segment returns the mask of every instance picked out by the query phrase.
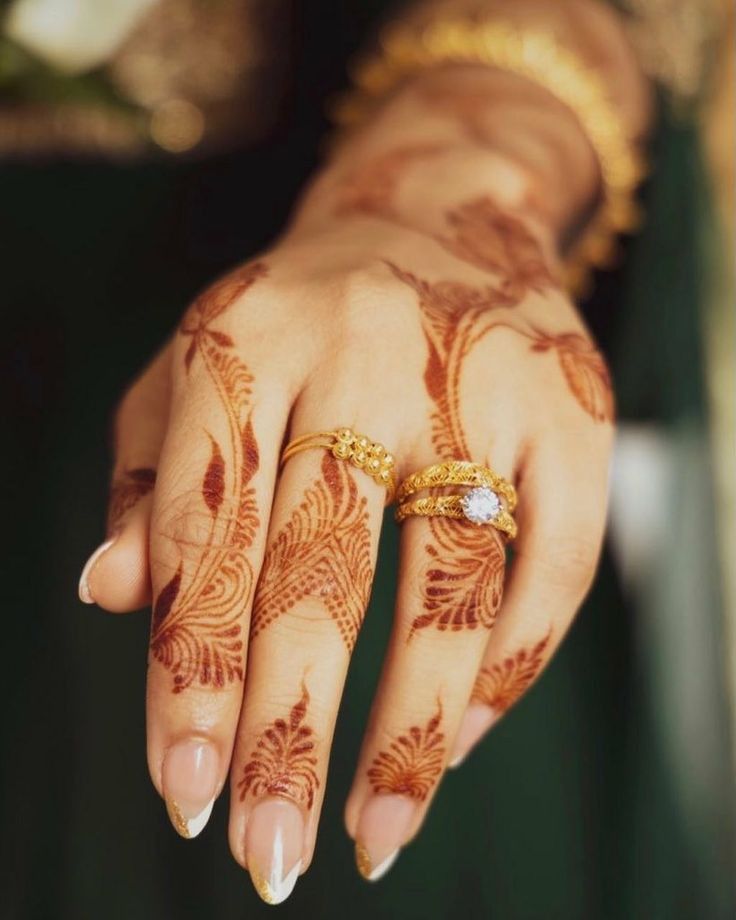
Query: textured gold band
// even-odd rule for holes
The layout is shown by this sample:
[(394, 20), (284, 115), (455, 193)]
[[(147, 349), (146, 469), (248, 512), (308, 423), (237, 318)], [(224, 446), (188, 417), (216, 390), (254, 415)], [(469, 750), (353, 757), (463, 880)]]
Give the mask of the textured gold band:
[(489, 468), (470, 461), (448, 461), (429, 466), (409, 476), (401, 483), (396, 496), (398, 502), (421, 490), (456, 485), (475, 487), (486, 486), (504, 498), (510, 512), (514, 512), (517, 502), (517, 494), (513, 485)]
[[(452, 495), (432, 496), (424, 497), (405, 502), (398, 506), (395, 515), (396, 521), (400, 523), (410, 516), (432, 517), (438, 516), (461, 520), (467, 518), (467, 513), (464, 506), (465, 495)], [(515, 520), (508, 511), (502, 510), (488, 523), (511, 539), (516, 537), (518, 530)]]
[(284, 450), (281, 457), (282, 465), (297, 453), (311, 449), (327, 449), (337, 459), (345, 461), (369, 475), (375, 482), (387, 489), (387, 505), (392, 501), (396, 490), (396, 484), (394, 468), (395, 462), (393, 455), (380, 443), (371, 441), (368, 437), (355, 433), (351, 428), (343, 427), (332, 431), (325, 431), (306, 434), (291, 441)]

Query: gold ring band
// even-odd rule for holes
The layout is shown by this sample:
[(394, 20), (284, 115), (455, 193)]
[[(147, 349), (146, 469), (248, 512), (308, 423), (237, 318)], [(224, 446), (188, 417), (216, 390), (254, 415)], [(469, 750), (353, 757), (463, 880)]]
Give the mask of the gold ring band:
[[(395, 515), (396, 521), (400, 523), (408, 517), (413, 516), (429, 517), (440, 516), (459, 520), (468, 519), (465, 503), (465, 495), (448, 495), (424, 497), (405, 502), (398, 506)], [(510, 539), (514, 539), (518, 531), (517, 524), (509, 511), (501, 510), (488, 522)]]
[(329, 431), (325, 431), (302, 435), (288, 443), (281, 456), (281, 465), (300, 452), (311, 449), (327, 449), (337, 459), (345, 461), (369, 475), (377, 484), (383, 486), (387, 491), (387, 505), (392, 501), (396, 490), (396, 484), (394, 468), (395, 462), (393, 455), (380, 443), (371, 441), (368, 437), (355, 433), (351, 428), (344, 427)]
[(509, 511), (513, 513), (517, 504), (517, 494), (514, 486), (503, 477), (483, 465), (469, 461), (448, 461), (431, 465), (409, 476), (402, 481), (396, 496), (398, 502), (421, 490), (456, 485), (463, 485), (471, 487), (486, 487), (504, 497)]
[[(397, 494), (398, 505), (395, 516), (398, 523), (411, 516), (433, 517), (438, 516), (467, 521), (475, 525), (490, 525), (511, 539), (517, 536), (517, 525), (512, 515), (517, 503), (517, 493), (512, 484), (488, 467), (469, 461), (447, 461), (429, 466), (409, 476), (400, 484)], [(461, 494), (436, 493), (449, 486), (465, 486), (468, 490)], [(415, 493), (426, 490), (436, 494), (411, 499)]]

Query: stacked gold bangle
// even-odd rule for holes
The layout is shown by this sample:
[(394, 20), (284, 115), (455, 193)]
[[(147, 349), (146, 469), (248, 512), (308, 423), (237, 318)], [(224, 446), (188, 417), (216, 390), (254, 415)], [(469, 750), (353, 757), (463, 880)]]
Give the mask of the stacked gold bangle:
[[(517, 535), (517, 525), (512, 515), (517, 503), (517, 494), (512, 484), (489, 468), (469, 461), (450, 461), (432, 465), (406, 478), (398, 488), (396, 518), (399, 523), (411, 516), (438, 516), (467, 521), (476, 525), (491, 525), (511, 539)], [(459, 494), (436, 494), (440, 490), (450, 486), (465, 486), (467, 490)], [(412, 498), (416, 493), (426, 490), (433, 494)]]
[(380, 443), (371, 441), (368, 437), (356, 433), (347, 426), (331, 431), (324, 431), (304, 435), (291, 441), (284, 450), (281, 457), (282, 464), (301, 451), (317, 448), (327, 449), (336, 459), (345, 461), (369, 475), (375, 482), (387, 489), (387, 505), (392, 501), (396, 490), (396, 484), (394, 468), (395, 462), (393, 455)]
[(592, 267), (609, 267), (616, 253), (616, 235), (636, 230), (642, 220), (633, 195), (646, 170), (643, 159), (628, 137), (623, 121), (600, 76), (547, 33), (523, 30), (502, 21), (438, 20), (422, 30), (394, 24), (381, 38), (379, 53), (356, 66), (353, 76), (354, 89), (335, 110), (335, 121), (346, 128), (361, 123), (375, 110), (377, 104), (407, 79), (428, 68), (445, 63), (476, 63), (509, 71), (541, 85), (575, 113), (598, 158), (602, 181), (602, 202), (580, 239), (567, 255), (568, 285), (577, 294), (584, 288)]

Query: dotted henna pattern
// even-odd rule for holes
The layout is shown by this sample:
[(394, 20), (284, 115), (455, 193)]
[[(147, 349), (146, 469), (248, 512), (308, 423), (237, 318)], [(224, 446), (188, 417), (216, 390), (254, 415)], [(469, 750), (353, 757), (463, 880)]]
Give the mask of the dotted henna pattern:
[(107, 527), (108, 533), (112, 533), (119, 528), (127, 514), (139, 501), (154, 489), (156, 478), (156, 470), (148, 467), (142, 467), (125, 471), (113, 481), (110, 492)]
[(320, 784), (315, 768), (317, 764), (313, 729), (305, 721), (310, 697), (306, 687), (302, 683), (302, 695), (290, 711), (288, 719), (277, 718), (266, 728), (258, 740), (238, 784), (241, 802), (249, 791), (256, 796), (286, 796), (307, 808), (312, 807), (316, 790)]
[(226, 449), (208, 432), (210, 456), (199, 487), (208, 525), (193, 572), (185, 576), (182, 563), (156, 599), (153, 608), (151, 644), (152, 656), (173, 674), (172, 691), (178, 694), (192, 685), (222, 687), (230, 682), (243, 679), (243, 643), (239, 619), (251, 593), (254, 579), (252, 567), (246, 556), (260, 522), (252, 480), (259, 466), (259, 452), (252, 425), (251, 389), (254, 377), (233, 350), (234, 343), (231, 337), (210, 325), (259, 278), (267, 274), (263, 263), (251, 263), (234, 272), (208, 289), (195, 301), (182, 322), (181, 335), (192, 338), (183, 360), (187, 374), (199, 358), (217, 395), (230, 433)]
[(489, 667), (482, 667), (473, 689), (472, 699), (488, 706), (497, 714), (504, 712), (514, 704), (528, 688), (541, 670), (544, 660), (544, 654), (551, 637), (551, 631), (535, 645), (519, 649), (515, 654)]
[(441, 773), (445, 758), (444, 734), (439, 730), (442, 718), (442, 706), (438, 700), (437, 709), (423, 728), (415, 725), (391, 741), (388, 749), (379, 752), (366, 772), (375, 793), (404, 795), (418, 801), (424, 801)]
[(357, 485), (348, 465), (325, 453), (322, 460), (320, 477), (307, 489), (300, 504), (268, 548), (259, 581), (250, 634), (255, 637), (268, 625), (307, 597), (322, 602), (336, 624), (349, 651), (354, 647), (367, 604), (372, 580), (371, 545), (367, 500), (359, 495)]

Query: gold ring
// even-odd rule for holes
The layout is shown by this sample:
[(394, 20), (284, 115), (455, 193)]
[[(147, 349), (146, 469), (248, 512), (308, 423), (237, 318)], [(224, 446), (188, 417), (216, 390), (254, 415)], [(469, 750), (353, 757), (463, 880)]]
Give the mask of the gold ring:
[(389, 504), (393, 499), (396, 489), (396, 484), (394, 468), (395, 462), (393, 455), (380, 443), (371, 441), (368, 437), (356, 433), (347, 426), (331, 431), (326, 431), (303, 435), (291, 441), (284, 450), (281, 457), (281, 465), (301, 451), (317, 448), (329, 450), (336, 459), (343, 460), (366, 473), (378, 484), (386, 488), (388, 494), (386, 503)]
[[(395, 515), (398, 523), (410, 516), (441, 516), (459, 520), (463, 519), (477, 525), (491, 525), (511, 539), (517, 535), (517, 525), (512, 515), (517, 503), (517, 493), (512, 484), (489, 468), (469, 461), (449, 461), (431, 465), (407, 477), (400, 485), (397, 495), (398, 507)], [(468, 490), (461, 494), (436, 494), (407, 500), (416, 493), (424, 490), (433, 491), (456, 485), (468, 486)]]

